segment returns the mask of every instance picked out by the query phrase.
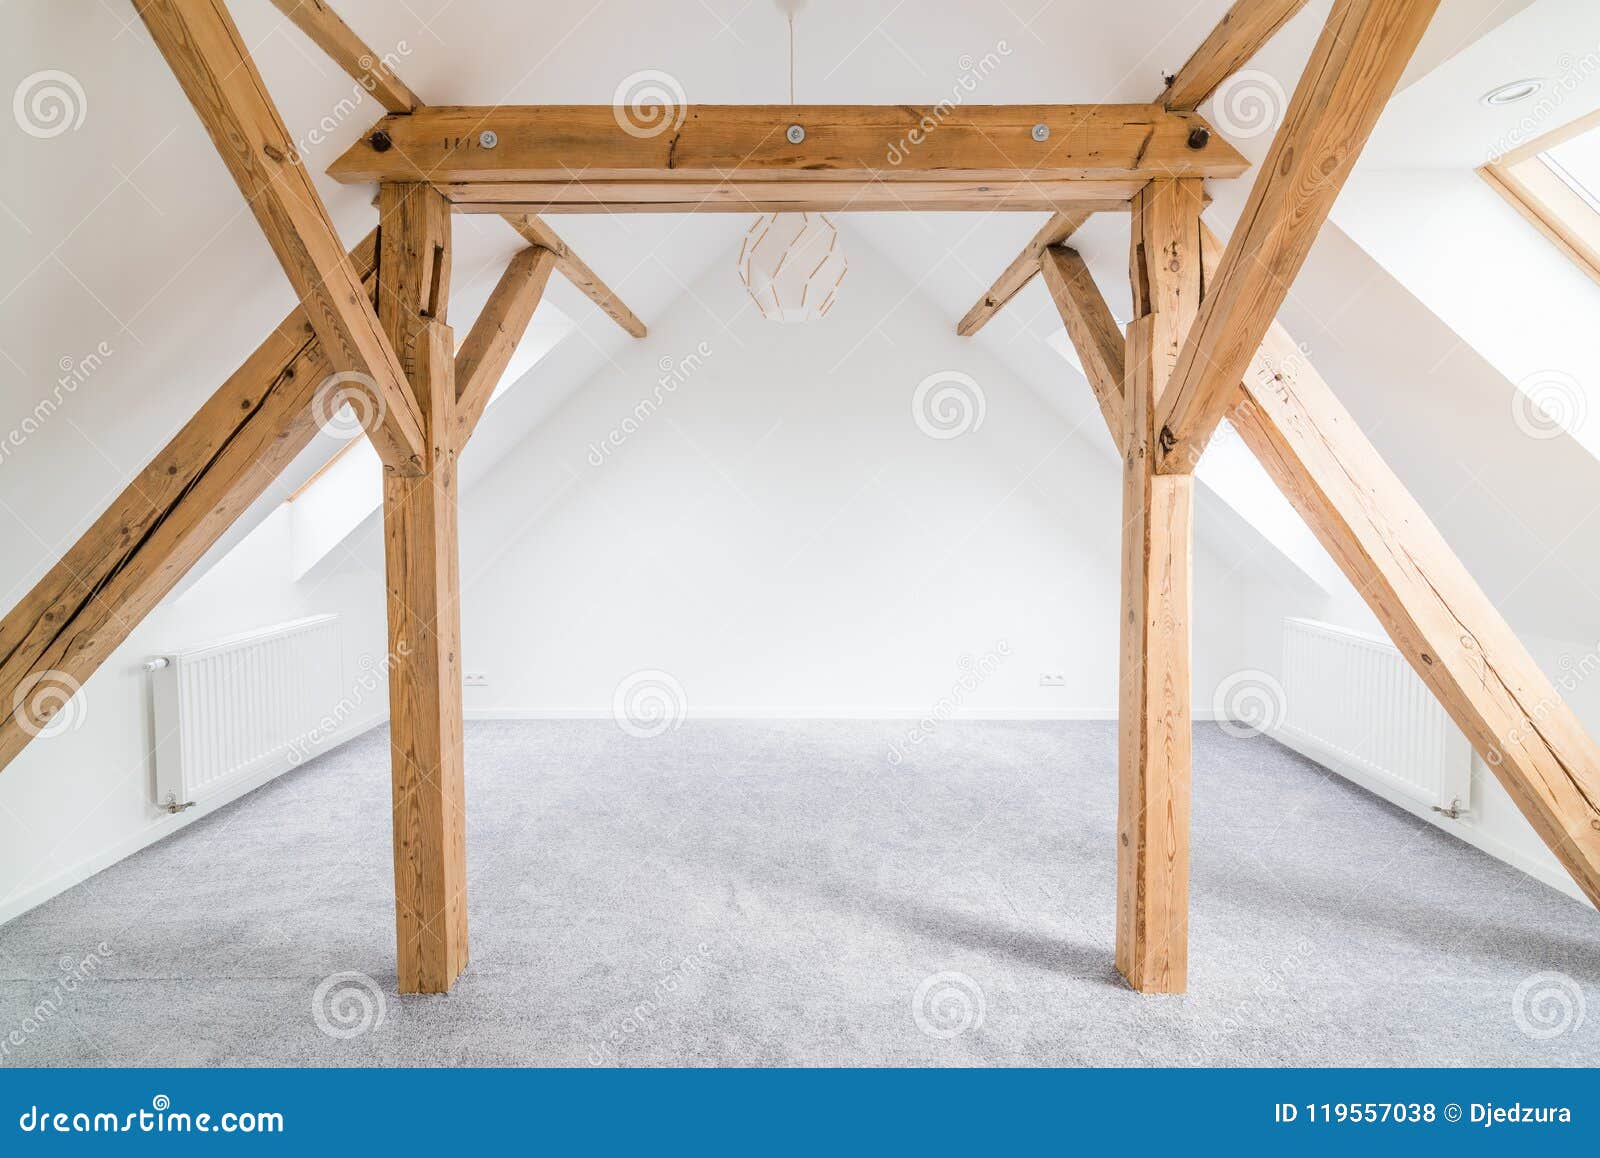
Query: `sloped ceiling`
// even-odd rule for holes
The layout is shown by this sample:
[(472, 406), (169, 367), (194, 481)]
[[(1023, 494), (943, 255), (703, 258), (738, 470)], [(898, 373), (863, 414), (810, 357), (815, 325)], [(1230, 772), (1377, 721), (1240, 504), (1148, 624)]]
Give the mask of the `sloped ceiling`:
[[(15, 86), (44, 69), (68, 73), (80, 91), (81, 125), (54, 136), (27, 134), (14, 119), (0, 128), (5, 170), (26, 175), (0, 192), (0, 275), (8, 307), (0, 313), (0, 436), (20, 426), (70, 362), (106, 348), (102, 363), (0, 459), (0, 534), (26, 547), (0, 559), (0, 606), (9, 605), (294, 304), (281, 272), (184, 98), (124, 0), (84, 3), (23, 0), (0, 11), (6, 78)], [(393, 53), (410, 84), (430, 103), (609, 103), (632, 72), (666, 71), (692, 102), (781, 101), (786, 95), (787, 36), (781, 15), (764, 0), (716, 0), (670, 5), (634, 0), (554, 0), (536, 5), (490, 0), (339, 0), (338, 10), (379, 53)], [(1067, 0), (1036, 6), (812, 0), (797, 24), (796, 89), (802, 102), (935, 102), (952, 97), (976, 60), (991, 54), (1000, 62), (961, 98), (972, 103), (1148, 100), (1229, 7), (1230, 0), (1155, 0), (1123, 5)], [(320, 172), (382, 113), (265, 0), (232, 0), (231, 9), (347, 243), (372, 227), (371, 190), (333, 185)], [(740, 217), (569, 217), (554, 224), (647, 321), (729, 253), (746, 222)], [(850, 216), (847, 227), (894, 258), (917, 286), (959, 316), (1040, 223), (1035, 215)], [(629, 340), (568, 286), (552, 283), (551, 298), (581, 330), (503, 402), (475, 440), (466, 462), (468, 484)], [(1087, 388), (1041, 339), (1059, 327), (1047, 299), (1035, 285), (982, 338), (1058, 408), (1089, 408)], [(458, 216), (452, 323), (464, 331), (519, 240), (498, 220)], [(1415, 69), (1447, 59), (1525, 3), (1447, 0)], [(1115, 309), (1125, 312), (1125, 224), (1107, 216), (1080, 236)], [(1290, 90), (1332, 0), (1314, 0), (1262, 55)], [(258, 508), (258, 515), (325, 459), (331, 447), (315, 445)], [(1243, 181), (1215, 190), (1220, 223), (1230, 222), (1248, 186)], [(1242, 523), (1219, 531), (1258, 547)], [(1258, 160), (1269, 137), (1238, 143)]]

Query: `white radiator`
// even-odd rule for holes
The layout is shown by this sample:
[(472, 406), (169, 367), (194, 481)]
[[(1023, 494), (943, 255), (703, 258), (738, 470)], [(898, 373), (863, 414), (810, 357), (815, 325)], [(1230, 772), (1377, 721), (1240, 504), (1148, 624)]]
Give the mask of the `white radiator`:
[(1283, 651), (1285, 713), (1276, 737), (1309, 757), (1384, 795), (1395, 795), (1448, 812), (1468, 810), (1472, 756), (1469, 743), (1395, 647), (1384, 640), (1312, 620), (1285, 619)]
[(287, 770), (302, 757), (309, 739), (323, 734), (342, 694), (342, 651), (339, 616), (325, 614), (223, 639), (205, 646), (159, 656), (151, 661), (156, 742), (156, 803), (173, 811), (208, 800), (245, 782)]

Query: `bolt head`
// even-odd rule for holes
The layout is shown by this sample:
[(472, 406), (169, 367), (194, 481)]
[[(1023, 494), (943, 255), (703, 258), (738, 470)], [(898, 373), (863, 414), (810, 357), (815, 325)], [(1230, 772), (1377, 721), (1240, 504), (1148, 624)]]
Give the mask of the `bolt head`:
[(791, 124), (786, 131), (786, 139), (792, 144), (800, 144), (805, 140), (806, 134), (804, 128), (799, 124)]
[(1209, 130), (1197, 127), (1191, 130), (1187, 139), (1188, 147), (1193, 150), (1202, 150), (1208, 145), (1210, 138)]
[(1050, 137), (1050, 131), (1049, 126), (1043, 123), (1038, 123), (1033, 126), (1031, 132), (1032, 139), (1037, 142), (1044, 142)]
[(369, 139), (370, 146), (377, 152), (386, 152), (392, 146), (392, 141), (389, 135), (381, 129), (373, 133)]
[(486, 149), (492, 149), (496, 147), (498, 143), (498, 138), (497, 133), (492, 130), (483, 130), (479, 136), (479, 142), (480, 146)]

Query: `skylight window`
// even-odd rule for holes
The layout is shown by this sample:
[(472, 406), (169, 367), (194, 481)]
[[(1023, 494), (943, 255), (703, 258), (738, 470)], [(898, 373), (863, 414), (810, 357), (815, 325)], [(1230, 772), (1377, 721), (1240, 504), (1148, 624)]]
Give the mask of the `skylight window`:
[(1562, 250), (1592, 278), (1600, 283), (1600, 111), (1522, 146), (1480, 169), (1483, 176), (1535, 227)]

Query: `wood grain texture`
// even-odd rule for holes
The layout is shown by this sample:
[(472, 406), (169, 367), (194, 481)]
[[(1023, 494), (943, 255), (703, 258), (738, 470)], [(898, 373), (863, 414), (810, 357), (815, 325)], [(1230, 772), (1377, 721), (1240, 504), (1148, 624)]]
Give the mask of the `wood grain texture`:
[(455, 443), (458, 449), (464, 447), (489, 403), (536, 310), (552, 271), (557, 267), (557, 254), (542, 247), (530, 247), (513, 256), (471, 329), (456, 358)]
[(1045, 281), (1101, 410), (1114, 444), (1120, 453), (1124, 447), (1124, 401), (1123, 378), (1126, 367), (1126, 346), (1124, 337), (1082, 257), (1074, 250), (1059, 245), (1046, 249), (1042, 265)]
[(1172, 110), (1195, 110), (1227, 80), (1237, 72), (1294, 16), (1306, 5), (1307, 0), (1236, 0), (1224, 17), (1171, 80), (1161, 98), (1161, 103)]
[(630, 335), (641, 339), (647, 336), (647, 327), (610, 287), (592, 270), (550, 226), (531, 213), (509, 213), (502, 216), (529, 244), (555, 252), (557, 259), (557, 267), (568, 281), (583, 293)]
[(1244, 212), (1184, 350), (1161, 410), (1163, 455), (1158, 465), (1163, 472), (1192, 470), (1282, 304), (1336, 198), (1437, 7), (1439, 0), (1337, 0), (1253, 187)]
[(1019, 292), (1038, 274), (1043, 254), (1048, 247), (1064, 243), (1093, 213), (1089, 208), (1078, 208), (1068, 211), (1054, 213), (989, 289), (957, 324), (957, 333), (961, 336), (971, 336), (980, 330)]
[(389, 670), (398, 971), (401, 992), (447, 992), (467, 963), (464, 764), (460, 648), (455, 357), (453, 333), (442, 319), (447, 312), (450, 215), (439, 193), (424, 185), (385, 186), (380, 192), (379, 312), (395, 348), (405, 352), (408, 380), (424, 422), (428, 449), (421, 477), (386, 476), (383, 501), (389, 641)]
[[(333, 371), (302, 308), (291, 312), (0, 622), (0, 702), (8, 714), (0, 722), (0, 769), (5, 768), (49, 720), (26, 708), (30, 699), (59, 704), (49, 693), (30, 697), (30, 691), (69, 690), (86, 682), (113, 651), (311, 441), (319, 430), (314, 395)], [(375, 255), (375, 235), (370, 235), (349, 256), (357, 272), (371, 281)]]
[[(1263, 356), (1243, 381), (1243, 398), (1229, 412), (1229, 420), (1384, 626), (1392, 640), (1463, 732), (1526, 818), (1593, 903), (1600, 906), (1600, 749), (1423, 511), (1303, 356)], [(1295, 350), (1293, 340), (1279, 328), (1273, 339), (1280, 350)]]
[[(1249, 166), (1243, 157), (1195, 113), (1173, 113), (1155, 105), (1043, 105), (946, 107), (774, 105), (690, 105), (670, 112), (673, 121), (657, 132), (642, 130), (628, 119), (628, 110), (602, 106), (431, 107), (384, 119), (330, 166), (329, 174), (344, 182), (409, 180), (442, 183), (497, 181), (589, 182), (606, 180), (705, 181), (860, 179), (893, 182), (938, 177), (970, 181), (1015, 178), (1020, 172), (1038, 180), (1150, 179), (1167, 175), (1238, 176)], [(785, 136), (789, 125), (802, 124), (806, 138), (794, 145)], [(1049, 126), (1048, 140), (1034, 140), (1035, 124)], [(492, 148), (484, 144), (484, 132), (494, 133)]]
[(1152, 993), (1182, 993), (1187, 983), (1190, 793), (1192, 750), (1190, 645), (1192, 592), (1193, 476), (1156, 474), (1157, 430), (1154, 419), (1187, 329), (1199, 308), (1202, 285), (1199, 221), (1204, 196), (1198, 181), (1155, 181), (1134, 200), (1130, 257), (1137, 317), (1128, 329), (1123, 401), (1124, 475), (1121, 653), (1119, 692), (1119, 783), (1116, 966), (1134, 989)]
[(977, 180), (882, 181), (873, 179), (802, 180), (790, 177), (759, 179), (742, 177), (712, 179), (547, 181), (543, 182), (441, 182), (457, 213), (697, 213), (834, 212), (1050, 212), (1067, 209), (1082, 212), (1125, 210), (1128, 201), (1143, 183), (1140, 179), (1077, 180), (1018, 177)]
[(420, 416), (405, 384), (403, 372), (314, 187), (244, 45), (221, 0), (136, 0), (137, 10), (235, 180), (291, 282), (334, 370), (359, 376), (352, 384), (371, 395), (369, 436), (388, 470), (416, 474), (423, 454)]
[(282, 12), (341, 68), (379, 101), (388, 112), (399, 114), (407, 113), (423, 104), (392, 70), (382, 57), (372, 51), (324, 0), (271, 0), (275, 7)]

